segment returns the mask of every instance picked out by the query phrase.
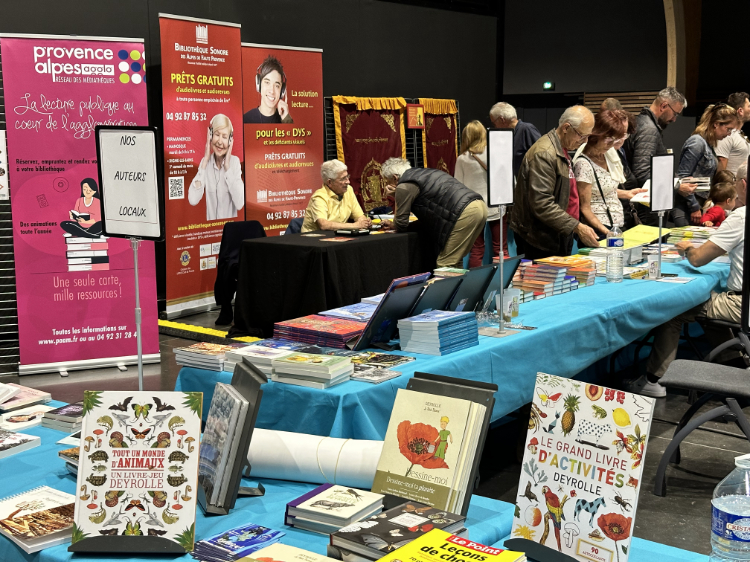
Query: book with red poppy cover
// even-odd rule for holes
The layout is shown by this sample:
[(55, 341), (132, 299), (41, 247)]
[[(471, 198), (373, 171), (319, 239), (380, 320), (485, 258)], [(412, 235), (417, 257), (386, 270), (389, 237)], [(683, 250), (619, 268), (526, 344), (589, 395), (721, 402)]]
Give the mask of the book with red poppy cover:
[(377, 560), (387, 553), (406, 545), (435, 529), (444, 531), (448, 534), (452, 533), (463, 534), (466, 517), (416, 502), (406, 502), (370, 518), (340, 529), (331, 535), (331, 545), (337, 548), (352, 552), (368, 559)]
[(533, 541), (582, 561), (626, 562), (628, 558), (654, 403), (651, 398), (538, 372), (535, 386), (512, 533), (512, 537)]
[(372, 488), (373, 492), (393, 495), (405, 499), (421, 502), (439, 509), (459, 511), (468, 485), (468, 479), (476, 452), (483, 419), (486, 408), (482, 405), (463, 399), (434, 395), (403, 389), (398, 389)]

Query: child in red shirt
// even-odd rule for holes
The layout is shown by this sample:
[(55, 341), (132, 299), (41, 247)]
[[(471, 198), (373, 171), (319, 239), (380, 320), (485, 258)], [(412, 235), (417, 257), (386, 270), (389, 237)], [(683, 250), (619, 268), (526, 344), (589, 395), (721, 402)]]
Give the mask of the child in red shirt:
[(727, 211), (733, 210), (736, 204), (737, 196), (735, 186), (729, 182), (723, 182), (713, 185), (710, 189), (708, 200), (714, 204), (704, 214), (701, 221), (702, 226), (711, 226), (718, 227), (726, 219)]

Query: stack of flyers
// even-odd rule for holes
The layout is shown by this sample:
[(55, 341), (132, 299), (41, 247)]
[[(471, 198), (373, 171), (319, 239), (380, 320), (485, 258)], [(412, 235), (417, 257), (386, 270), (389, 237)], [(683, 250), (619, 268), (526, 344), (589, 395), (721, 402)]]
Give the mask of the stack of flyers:
[(253, 524), (247, 524), (221, 533), (195, 543), (194, 549), (191, 554), (195, 559), (204, 562), (233, 562), (251, 554), (256, 551), (277, 542), (286, 533)]
[(397, 377), (403, 374), (399, 371), (395, 371), (388, 369), (359, 364), (355, 364), (353, 373), (351, 376), (351, 380), (352, 380), (377, 384)]

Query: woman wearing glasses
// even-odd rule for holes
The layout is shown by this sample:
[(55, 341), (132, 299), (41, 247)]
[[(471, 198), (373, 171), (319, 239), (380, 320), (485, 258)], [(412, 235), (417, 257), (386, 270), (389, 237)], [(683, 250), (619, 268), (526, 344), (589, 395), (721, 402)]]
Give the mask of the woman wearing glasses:
[[(717, 170), (718, 163), (715, 153), (715, 149), (719, 141), (727, 137), (739, 124), (735, 109), (724, 103), (707, 106), (693, 134), (685, 142), (681, 151), (678, 173), (678, 178), (707, 177), (712, 179)], [(701, 221), (701, 205), (695, 195), (695, 184), (682, 183), (677, 190), (672, 215), (675, 226), (682, 227), (690, 224), (699, 225)]]
[(624, 178), (622, 166), (617, 151), (628, 137), (628, 114), (621, 110), (604, 110), (596, 115), (594, 128), (582, 152), (575, 160), (574, 168), (580, 199), (580, 212), (582, 220), (595, 230), (600, 239), (604, 239), (614, 224), (623, 229), (625, 222), (623, 207), (620, 199), (628, 200), (644, 189), (623, 190), (619, 188)]

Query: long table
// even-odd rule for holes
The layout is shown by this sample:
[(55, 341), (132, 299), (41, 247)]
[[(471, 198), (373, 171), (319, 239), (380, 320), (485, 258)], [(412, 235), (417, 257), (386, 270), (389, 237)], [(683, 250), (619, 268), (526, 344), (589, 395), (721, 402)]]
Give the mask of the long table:
[[(234, 527), (252, 522), (286, 532), (280, 542), (322, 554), (326, 553), (327, 536), (296, 529), (284, 525), (285, 504), (315, 487), (311, 484), (272, 480), (261, 480), (267, 492), (262, 498), (238, 498), (235, 510), (222, 517), (205, 517), (199, 508), (196, 517), (196, 540), (200, 540)], [(23, 432), (42, 437), (42, 444), (37, 448), (0, 460), (0, 499), (43, 485), (74, 494), (76, 493), (76, 480), (64, 467), (64, 463), (56, 453), (69, 446), (55, 444), (65, 433), (36, 426)], [(511, 533), (514, 505), (480, 496), (473, 496), (468, 513), (467, 525), (471, 540), (490, 545), (497, 542)], [(58, 562), (82, 559), (93, 562), (116, 559), (124, 561), (147, 560), (165, 560), (161, 557), (113, 555), (91, 556), (75, 556), (67, 551), (68, 544), (53, 547), (28, 556), (8, 539), (0, 535), (0, 561), (5, 562)], [(629, 561), (634, 562), (648, 562), (658, 559), (662, 562), (682, 561), (697, 562), (707, 561), (708, 557), (642, 540), (636, 539), (633, 543)], [(193, 561), (192, 557), (185, 555), (168, 560)], [(54, 402), (49, 405), (59, 406), (63, 404)]]
[(434, 260), (430, 263), (427, 239), (416, 232), (398, 233), (392, 232), (359, 237), (343, 242), (327, 241), (336, 236), (333, 232), (320, 231), (312, 234), (271, 237), (245, 240), (242, 244), (239, 265), (234, 324), (229, 336), (249, 335), (271, 337), (274, 322), (283, 321), (358, 302), (363, 298), (384, 292), (392, 279), (432, 270), (434, 266)]
[[(710, 264), (698, 270), (682, 262), (678, 264), (664, 264), (664, 270), (694, 279), (685, 285), (642, 280), (626, 280), (615, 286), (598, 277), (595, 285), (565, 294), (521, 305), (519, 320), (538, 329), (500, 338), (479, 336), (480, 345), (442, 357), (413, 354), (418, 360), (396, 367), (403, 375), (378, 385), (351, 381), (323, 390), (270, 382), (266, 385), (257, 422), (257, 427), (298, 432), (302, 427), (306, 433), (356, 439), (383, 439), (398, 388), (404, 388), (415, 371), (452, 376), (497, 384), (499, 388), (492, 416), (493, 422), (531, 401), (536, 372), (540, 371), (566, 377), (572, 377), (666, 321), (708, 299), (712, 290), (725, 285), (729, 267), (725, 264)], [(231, 373), (183, 368), (177, 379), (176, 390), (204, 392), (204, 403), (210, 403), (215, 382), (230, 382)]]

